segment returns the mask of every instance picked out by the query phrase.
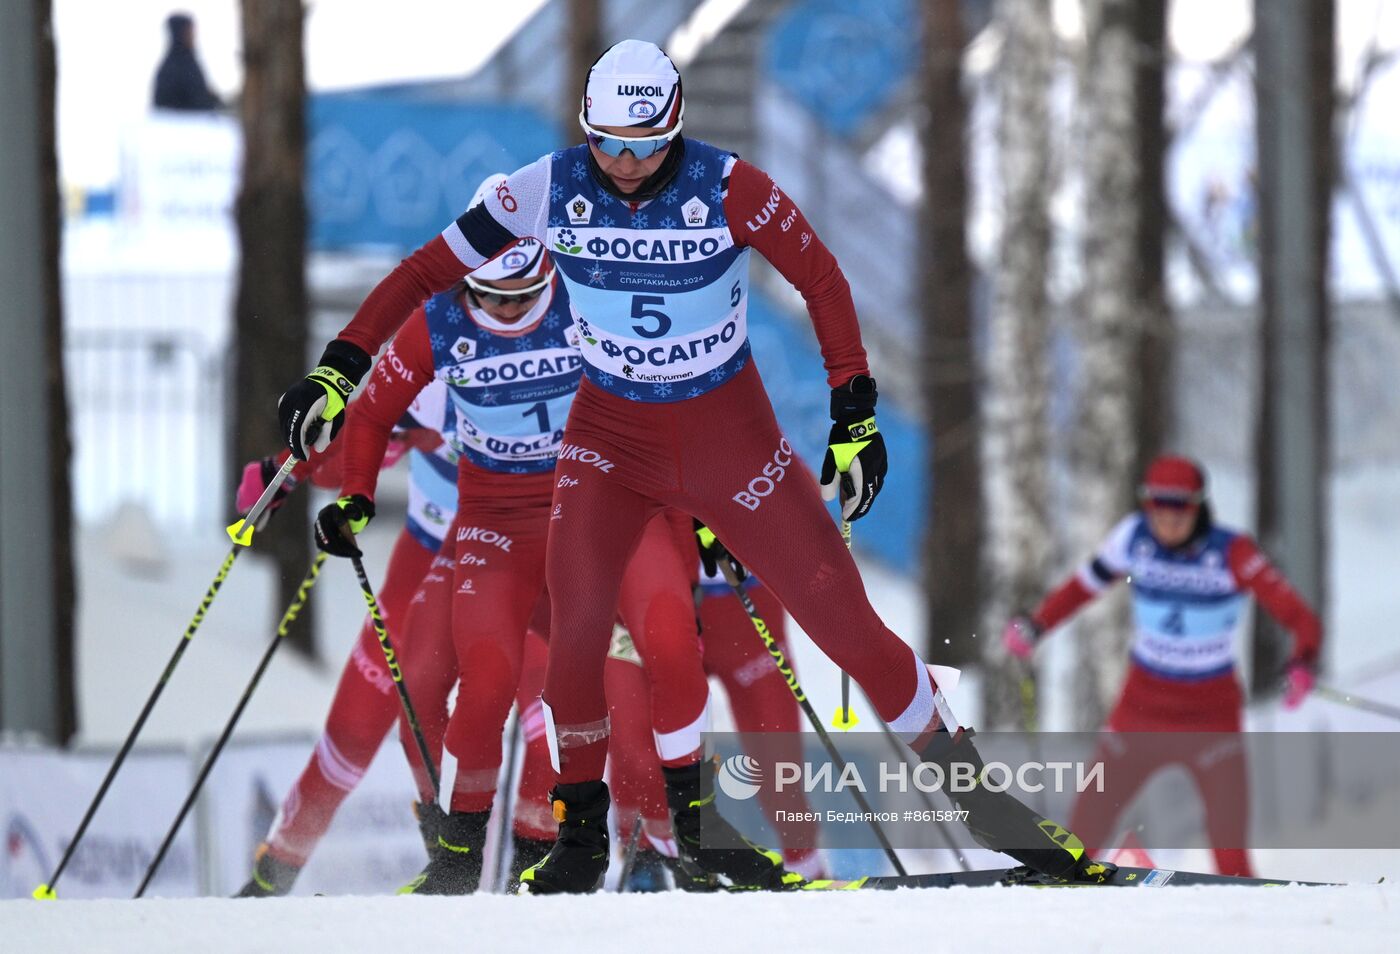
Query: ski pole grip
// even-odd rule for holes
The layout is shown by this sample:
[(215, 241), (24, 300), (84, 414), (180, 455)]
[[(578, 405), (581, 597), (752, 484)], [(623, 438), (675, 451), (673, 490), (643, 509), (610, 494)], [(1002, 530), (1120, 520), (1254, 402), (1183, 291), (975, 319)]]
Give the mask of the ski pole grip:
[(298, 461), (294, 456), (289, 456), (267, 486), (244, 518), (236, 521), (226, 529), (235, 545), (247, 547), (251, 545), (254, 529), (260, 527), (260, 522), (282, 484), (289, 478)]

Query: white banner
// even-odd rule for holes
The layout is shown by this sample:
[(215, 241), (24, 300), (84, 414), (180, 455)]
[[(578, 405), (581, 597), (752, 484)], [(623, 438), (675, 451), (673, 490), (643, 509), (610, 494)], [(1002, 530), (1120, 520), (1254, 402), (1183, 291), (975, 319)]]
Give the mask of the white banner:
[(125, 223), (153, 228), (200, 228), (223, 230), (230, 226), (237, 191), (242, 153), (242, 133), (237, 118), (215, 113), (173, 113), (159, 110), (124, 130), (123, 163), (118, 186), (118, 208)]
[[(0, 746), (0, 819), (6, 839), (0, 857), (0, 898), (26, 897), (52, 875), (113, 759), (112, 751), (77, 752)], [(57, 884), (59, 898), (131, 898), (188, 791), (192, 778), (189, 758), (179, 751), (133, 751), (127, 758)], [(187, 819), (146, 893), (150, 896), (196, 896), (199, 892), (194, 819)]]
[[(426, 862), (426, 854), (410, 807), (415, 797), (410, 775), (395, 737), (391, 737), (358, 785), (343, 804), (295, 885), (294, 894), (390, 894), (417, 874)], [(315, 740), (308, 737), (303, 740), (234, 744), (226, 748), (205, 786), (201, 809), (209, 837), (210, 894), (227, 896), (237, 891), (250, 877), (253, 853), (267, 833), (288, 791), (311, 757)]]
[[(287, 793), (312, 756), (315, 740), (310, 736), (229, 743), (204, 785), (196, 809), (186, 820), (146, 894), (150, 896), (230, 896), (249, 880), (254, 850), (265, 837)], [(391, 894), (422, 870), (427, 858), (411, 808), (416, 795), (396, 736), (391, 735), (359, 784), (345, 800), (295, 885), (294, 895)], [(207, 754), (207, 746), (194, 755), (176, 750), (132, 750), (58, 883), (59, 898), (121, 898), (133, 895)], [(6, 842), (0, 856), (0, 898), (26, 897), (50, 877), (111, 763), (112, 751), (68, 752), (45, 747), (0, 747), (0, 818)], [(485, 860), (491, 864), (497, 850), (488, 843)]]

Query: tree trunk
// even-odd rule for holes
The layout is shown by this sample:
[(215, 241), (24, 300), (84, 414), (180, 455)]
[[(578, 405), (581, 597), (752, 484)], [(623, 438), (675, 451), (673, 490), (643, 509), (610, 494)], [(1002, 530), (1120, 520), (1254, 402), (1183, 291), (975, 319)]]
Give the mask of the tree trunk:
[(1032, 608), (1043, 591), (1050, 573), (1054, 536), (1049, 514), (1049, 362), (1046, 282), (1050, 249), (1049, 195), (1053, 188), (1050, 157), (1049, 88), (1054, 52), (1054, 37), (1049, 6), (1040, 0), (1000, 0), (994, 12), (1003, 40), (997, 74), (1000, 87), (997, 145), (1003, 208), (999, 266), (995, 273), (984, 411), (984, 460), (988, 530), (988, 595), (984, 631), (989, 662), (984, 698), (986, 728), (1037, 727), (1032, 694), (1023, 693), (1023, 680), (1035, 678), (1031, 669), (1004, 654), (995, 639), (1012, 614)]
[(5, 295), (0, 321), (0, 337), (11, 358), (0, 378), (0, 731), (66, 745), (76, 730), (74, 651), (75, 593), (69, 472), (72, 462), (65, 387), (60, 266), (61, 222), (55, 139), (55, 61), (50, 0), (17, 0), (0, 8), (0, 171), (5, 190), (0, 196), (0, 287)]
[(1143, 332), (1138, 364), (1141, 395), (1138, 407), (1139, 451), (1136, 472), (1141, 473), (1154, 455), (1170, 450), (1175, 422), (1174, 377), (1176, 330), (1164, 287), (1167, 216), (1164, 180), (1164, 160), (1167, 140), (1165, 122), (1166, 14), (1167, 0), (1139, 0), (1135, 6), (1134, 29), (1139, 55), (1136, 78), (1137, 151), (1139, 167), (1136, 293), (1142, 318)]
[(966, 158), (966, 109), (961, 86), (961, 58), (964, 40), (959, 3), (949, 0), (926, 0), (924, 7), (924, 66), (921, 83), (926, 112), (922, 133), (926, 236), (923, 259), (916, 264), (923, 276), (923, 330), (924, 398), (930, 437), (929, 528), (926, 534), (923, 567), (928, 606), (929, 660), (945, 663), (974, 662), (980, 654), (975, 635), (979, 629), (983, 529), (978, 397), (972, 333), (971, 268), (966, 248), (967, 189)]
[[(1139, 170), (1136, 123), (1136, 70), (1138, 58), (1130, 0), (1084, 0), (1086, 37), (1078, 101), (1082, 126), (1078, 139), (1084, 146), (1084, 230), (1082, 256), (1084, 283), (1074, 322), (1078, 358), (1076, 420), (1072, 439), (1073, 509), (1072, 543), (1076, 552), (1088, 553), (1133, 503), (1139, 440), (1137, 428), (1140, 385), (1137, 374), (1142, 324), (1136, 292)], [(1075, 723), (1082, 729), (1097, 728), (1121, 682), (1131, 628), (1125, 599), (1120, 594), (1081, 613), (1077, 629), (1080, 663), (1075, 695)]]
[(587, 74), (591, 66), (604, 51), (602, 44), (601, 13), (601, 0), (568, 0), (568, 72), (567, 85), (570, 95), (563, 100), (562, 121), (565, 129), (572, 133), (577, 132), (577, 117), (580, 110), (586, 84)]
[[(304, 271), (308, 228), (303, 188), (305, 153), (305, 87), (303, 53), (303, 6), (301, 0), (242, 0), (245, 83), (241, 103), (244, 150), (243, 176), (236, 209), (241, 259), (237, 286), (233, 459), (238, 466), (273, 452), (284, 445), (277, 430), (274, 409), (282, 390), (306, 371), (309, 302)], [(254, 552), (271, 553), (279, 566), (280, 606), (290, 603), (311, 559), (306, 493), (294, 494), (258, 537)], [(300, 625), (290, 633), (291, 644), (306, 655), (315, 656), (312, 606), (305, 607)]]
[[(1327, 492), (1331, 451), (1328, 405), (1329, 306), (1328, 273), (1331, 199), (1334, 180), (1333, 96), (1336, 14), (1333, 0), (1292, 0), (1266, 3), (1256, 2), (1255, 44), (1260, 227), (1261, 368), (1257, 438), (1258, 535), (1262, 545), (1301, 593), (1325, 617), (1327, 594)], [(1290, 640), (1265, 613), (1256, 613), (1253, 653), (1252, 687), (1255, 693), (1274, 693), (1291, 649)]]
[(37, 33), (36, 49), (39, 71), (39, 99), (37, 115), (39, 126), (43, 263), (46, 311), (44, 318), (47, 341), (45, 357), (49, 419), (49, 455), (48, 479), (51, 496), (51, 555), (53, 579), (53, 637), (55, 641), (57, 741), (65, 745), (77, 729), (75, 635), (77, 593), (73, 546), (73, 522), (70, 474), (73, 452), (69, 431), (63, 349), (63, 322), (61, 268), (62, 217), (60, 207), (60, 187), (56, 146), (56, 58), (53, 37), (51, 0), (34, 0), (34, 20)]

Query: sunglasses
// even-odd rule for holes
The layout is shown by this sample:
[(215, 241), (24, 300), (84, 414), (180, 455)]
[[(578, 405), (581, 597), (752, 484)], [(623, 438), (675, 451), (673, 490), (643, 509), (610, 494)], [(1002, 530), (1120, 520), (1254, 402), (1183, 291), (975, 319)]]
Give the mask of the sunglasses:
[(1197, 495), (1190, 496), (1144, 496), (1143, 501), (1146, 506), (1152, 509), (1178, 511), (1186, 511), (1199, 507), (1201, 501)]
[(501, 290), (478, 284), (469, 274), (465, 280), (469, 292), (478, 302), (499, 306), (514, 303), (523, 303), (539, 297), (554, 277), (552, 267), (539, 282), (519, 289)]
[(683, 102), (674, 128), (658, 135), (629, 138), (613, 136), (602, 132), (589, 125), (582, 110), (579, 115), (579, 122), (585, 133), (588, 143), (611, 158), (619, 157), (624, 151), (631, 151), (637, 160), (645, 160), (666, 150), (681, 130), (683, 124), (684, 106)]

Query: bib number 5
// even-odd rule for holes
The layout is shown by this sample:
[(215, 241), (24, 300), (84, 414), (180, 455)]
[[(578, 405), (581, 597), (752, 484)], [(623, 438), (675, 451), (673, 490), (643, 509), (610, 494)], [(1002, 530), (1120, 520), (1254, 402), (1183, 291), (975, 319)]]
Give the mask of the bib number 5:
[[(668, 315), (649, 306), (666, 304), (663, 296), (643, 295), (634, 295), (632, 299), (631, 317), (639, 323), (632, 326), (633, 330), (643, 337), (653, 339), (664, 337), (672, 328), (672, 320)], [(656, 327), (649, 327), (643, 322), (654, 321)]]

